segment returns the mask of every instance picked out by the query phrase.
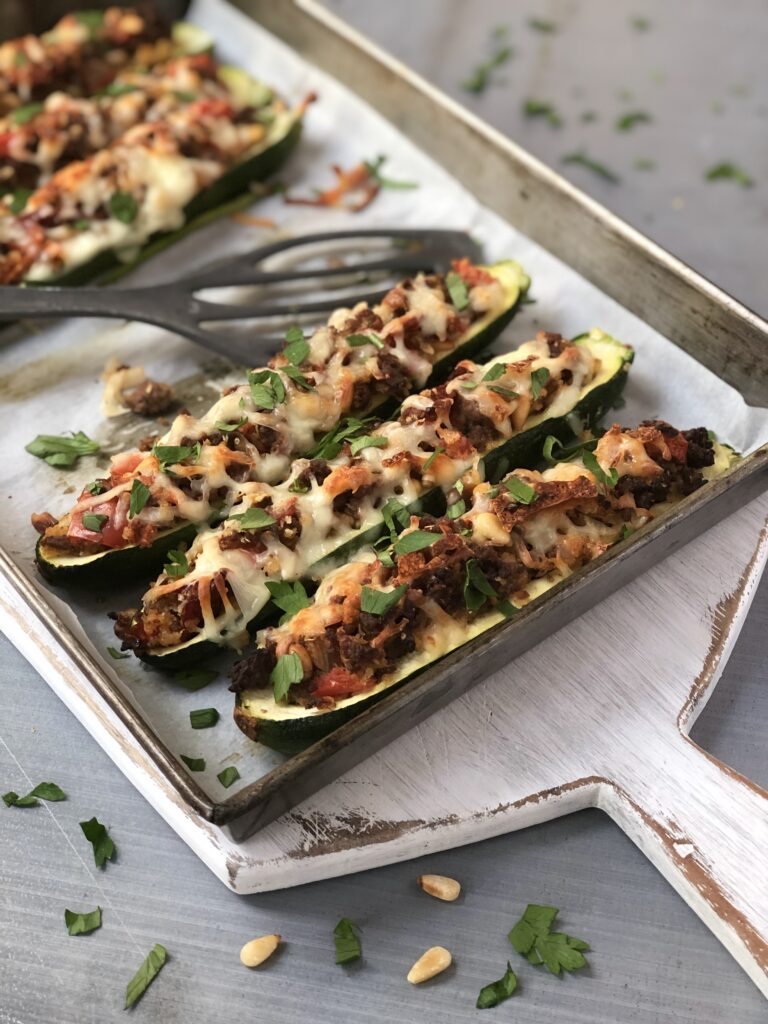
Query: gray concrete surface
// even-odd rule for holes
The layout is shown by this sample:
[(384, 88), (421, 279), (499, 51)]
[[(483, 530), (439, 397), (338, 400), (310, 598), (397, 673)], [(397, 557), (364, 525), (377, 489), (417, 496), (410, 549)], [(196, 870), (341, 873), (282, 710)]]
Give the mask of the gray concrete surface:
[[(4, 639), (0, 644), (0, 789), (24, 790), (30, 780), (54, 779), (71, 795), (67, 802), (27, 811), (0, 810), (0, 1024), (100, 1024), (121, 1019), (124, 985), (153, 942), (166, 944), (171, 960), (133, 1017), (150, 1023), (346, 1024), (353, 1021), (451, 1024), (477, 1018), (474, 1002), (480, 986), (500, 976), (511, 951), (504, 936), (526, 901), (552, 902), (563, 908), (563, 927), (592, 943), (591, 969), (560, 981), (519, 964), (520, 993), (494, 1012), (496, 1019), (555, 1024), (755, 1024), (766, 1019), (766, 1004), (755, 988), (694, 915), (609, 820), (593, 811), (474, 846), (369, 873), (246, 899), (229, 894), (133, 789), (30, 667)], [(622, 176), (620, 185), (606, 184), (577, 167), (565, 168), (573, 180), (763, 313), (768, 312), (765, 290), (767, 157), (765, 48), (768, 20), (762, 0), (737, 0), (728, 6), (705, 0), (692, 4), (610, 0), (510, 3), (492, 2), (334, 0), (333, 7), (543, 158), (557, 165), (562, 155), (581, 146)], [(693, 731), (698, 743), (768, 787), (766, 652), (768, 584), (765, 580), (716, 694)], [(502, 83), (475, 100), (455, 85), (483, 55), (492, 26), (508, 22), (515, 57), (496, 74)], [(403, 975), (421, 949), (442, 942), (457, 951), (457, 966), (430, 987), (409, 987)], [(77, 822), (93, 814), (110, 824), (120, 854), (100, 873), (83, 846)], [(365, 962), (346, 969), (333, 965), (332, 927), (342, 914), (360, 923)], [(277, 930), (286, 947), (263, 971), (249, 974), (237, 961), (240, 944), (254, 935)], [(442, 905), (419, 894), (413, 879), (424, 870), (450, 874), (464, 882), (465, 896), (456, 905)], [(86, 910), (98, 904), (104, 908), (104, 928), (88, 937), (69, 938), (64, 927), (63, 907)], [(753, 189), (702, 181), (705, 168), (721, 159), (740, 163), (757, 181)], [(560, 130), (520, 116), (520, 103), (530, 97), (552, 101), (568, 121)], [(654, 120), (625, 135), (613, 129), (614, 119), (628, 109), (646, 109)], [(536, 34), (525, 22), (533, 14), (557, 22), (557, 35)], [(652, 21), (646, 33), (629, 28), (632, 15)], [(654, 171), (634, 171), (634, 159), (654, 158)], [(594, 109), (600, 119), (584, 124), (577, 116)]]

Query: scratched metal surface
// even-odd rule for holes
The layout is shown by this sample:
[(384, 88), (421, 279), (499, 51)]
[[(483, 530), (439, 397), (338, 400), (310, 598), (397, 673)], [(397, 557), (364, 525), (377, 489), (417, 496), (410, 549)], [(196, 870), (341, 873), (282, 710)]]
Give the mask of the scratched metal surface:
[[(0, 657), (0, 790), (53, 777), (72, 797), (47, 810), (0, 812), (0, 1024), (80, 1024), (120, 1020), (123, 987), (144, 954), (156, 940), (167, 944), (172, 959), (134, 1016), (165, 1024), (226, 1018), (230, 1024), (322, 1024), (353, 1020), (452, 1023), (471, 1019), (477, 988), (501, 974), (509, 949), (504, 936), (519, 907), (529, 900), (553, 901), (565, 909), (564, 927), (590, 940), (595, 950), (589, 975), (558, 981), (521, 968), (521, 995), (496, 1013), (507, 1019), (594, 1024), (714, 1024), (724, 1019), (750, 1024), (765, 1020), (765, 1003), (741, 970), (617, 828), (593, 811), (460, 850), (299, 889), (243, 899), (226, 891), (135, 791), (17, 652), (2, 640)], [(768, 32), (760, 0), (739, 0), (738, 16), (712, 0), (696, 4), (696, 46), (689, 45), (690, 18), (661, 2), (540, 2), (514, 6), (491, 0), (482, 5), (433, 0), (428, 4), (335, 0), (332, 6), (443, 86), (452, 89), (484, 45), (491, 26), (508, 19), (517, 56), (499, 75), (507, 84), (472, 102), (478, 111), (552, 163), (579, 143), (625, 177), (621, 186), (609, 186), (571, 168), (574, 180), (764, 314), (764, 271), (768, 242), (765, 180), (750, 192), (702, 182), (701, 169), (722, 158), (737, 161), (756, 177), (768, 168), (763, 50)], [(768, 586), (764, 581), (724, 676), (692, 734), (697, 741), (761, 785), (768, 785), (766, 634), (768, 630)], [(77, 821), (94, 814), (111, 824), (120, 851), (118, 862), (98, 874), (84, 857)], [(412, 989), (403, 979), (411, 959), (436, 941), (457, 951), (457, 967), (430, 989)], [(366, 960), (360, 968), (334, 968), (330, 931), (342, 913), (361, 923)], [(237, 962), (237, 949), (248, 937), (275, 929), (287, 939), (284, 951), (261, 973), (249, 974)], [(464, 882), (467, 894), (458, 905), (440, 905), (417, 892), (412, 879), (424, 870), (450, 873)], [(570, 119), (561, 132), (518, 116), (519, 101), (527, 95), (554, 101)], [(98, 903), (104, 908), (104, 927), (91, 937), (68, 938), (62, 908), (89, 909)], [(649, 110), (657, 120), (625, 138), (611, 130), (612, 118), (629, 107)], [(524, 25), (531, 13), (558, 21), (560, 38), (535, 37)], [(626, 28), (630, 14), (650, 17), (652, 29), (641, 37)], [(632, 160), (650, 154), (658, 160), (655, 172), (633, 172)], [(601, 120), (583, 127), (576, 120), (581, 109), (596, 109)], [(621, 89), (633, 89), (633, 101), (621, 100)]]

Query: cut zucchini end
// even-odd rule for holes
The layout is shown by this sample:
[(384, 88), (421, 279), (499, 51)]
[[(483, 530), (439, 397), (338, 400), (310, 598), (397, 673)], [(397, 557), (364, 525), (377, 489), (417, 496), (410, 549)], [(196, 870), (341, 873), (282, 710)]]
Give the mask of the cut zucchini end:
[(143, 548), (133, 546), (86, 555), (67, 555), (46, 545), (44, 536), (38, 539), (35, 550), (35, 561), (40, 574), (49, 582), (55, 585), (77, 586), (81, 585), (111, 587), (117, 582), (126, 582), (153, 571), (171, 549), (182, 543), (193, 540), (197, 528), (192, 524), (184, 525), (159, 535), (151, 546)]
[(171, 38), (177, 52), (184, 56), (193, 56), (212, 52), (214, 47), (214, 40), (207, 31), (190, 22), (181, 21), (173, 24), (171, 30)]

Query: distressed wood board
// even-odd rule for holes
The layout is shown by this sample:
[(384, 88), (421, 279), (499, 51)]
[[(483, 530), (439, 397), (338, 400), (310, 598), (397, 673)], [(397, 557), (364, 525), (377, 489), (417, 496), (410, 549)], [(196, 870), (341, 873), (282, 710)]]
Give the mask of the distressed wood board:
[(768, 955), (768, 794), (697, 748), (686, 735), (715, 684), (743, 622), (768, 554), (768, 497), (759, 498), (508, 667), (241, 845), (187, 809), (95, 694), (7, 580), (0, 580), (0, 626), (142, 793), (221, 880), (237, 893), (253, 893), (349, 873), (480, 840), (591, 806), (606, 811), (653, 862), (768, 995)]

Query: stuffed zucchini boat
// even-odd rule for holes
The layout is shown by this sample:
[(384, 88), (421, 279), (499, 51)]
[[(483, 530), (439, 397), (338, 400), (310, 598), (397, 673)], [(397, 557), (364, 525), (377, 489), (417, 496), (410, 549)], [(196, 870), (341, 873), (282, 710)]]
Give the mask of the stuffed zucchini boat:
[(63, 91), (75, 95), (90, 95), (105, 87), (127, 66), (149, 67), (178, 53), (191, 53), (210, 48), (210, 37), (195, 26), (178, 23), (169, 37), (167, 27), (152, 5), (143, 5), (141, 10), (114, 6), (102, 11), (91, 9), (71, 12), (63, 17), (48, 31), (36, 36), (32, 34), (0, 43), (0, 114), (40, 101), (54, 91)]
[[(202, 97), (167, 111), (160, 120), (136, 123), (105, 148), (84, 159), (67, 163), (29, 196), (18, 214), (9, 207), (0, 219), (0, 283), (75, 283), (92, 278), (124, 259), (135, 260), (135, 253), (152, 241), (174, 234), (202, 215), (246, 191), (251, 182), (265, 177), (281, 162), (298, 139), (303, 107), (293, 112), (270, 93), (268, 103), (242, 106), (240, 98), (228, 93), (219, 99)], [(265, 100), (264, 88), (254, 83), (254, 97)]]
[(249, 737), (288, 754), (304, 748), (368, 707), (428, 665), (509, 616), (720, 473), (738, 458), (731, 449), (712, 442), (703, 428), (680, 432), (663, 422), (649, 422), (632, 431), (614, 425), (589, 452), (538, 473), (521, 467), (496, 485), (481, 483), (473, 491), (471, 508), (459, 518), (414, 517), (384, 559), (372, 557), (342, 567), (323, 580), (313, 600), (282, 625), (261, 632), (257, 651), (234, 666), (232, 689), (236, 692), (235, 721)]
[[(97, 95), (85, 98), (58, 92), (50, 94), (42, 103), (26, 108), (23, 118), (17, 111), (0, 120), (0, 192), (6, 193), (0, 212), (21, 215), (32, 192), (68, 163), (80, 160), (108, 146), (130, 128), (140, 123), (161, 121), (176, 111), (200, 100), (223, 101), (231, 105), (235, 116), (247, 120), (270, 119), (273, 97), (270, 90), (240, 69), (218, 65), (209, 53), (177, 57), (147, 70), (124, 71)], [(78, 228), (87, 230), (82, 218)]]
[(117, 617), (116, 632), (126, 648), (169, 670), (219, 644), (243, 646), (249, 629), (273, 597), (295, 603), (305, 591), (285, 586), (307, 578), (319, 578), (363, 544), (372, 543), (386, 530), (405, 527), (410, 511), (444, 510), (446, 493), (451, 517), (464, 513), (463, 490), (482, 477), (484, 456), (503, 454), (517, 464), (531, 454), (529, 434), (537, 435), (543, 423), (561, 432), (567, 423), (590, 421), (616, 401), (625, 381), (631, 350), (598, 330), (573, 342), (545, 332), (513, 352), (480, 366), (468, 360), (460, 362), (448, 382), (404, 400), (397, 419), (347, 439), (334, 457), (297, 460), (288, 480), (277, 486), (255, 483), (242, 486), (242, 498), (222, 525), (200, 533), (184, 557), (183, 571), (166, 571), (145, 595), (140, 610), (128, 610)]
[(334, 312), (327, 323), (306, 340), (300, 331), (290, 332), (286, 346), (265, 368), (249, 372), (248, 382), (228, 390), (201, 420), (181, 414), (150, 451), (133, 451), (114, 456), (108, 476), (86, 485), (73, 510), (58, 521), (46, 512), (32, 519), (41, 536), (37, 546), (37, 564), (42, 574), (52, 582), (109, 584), (117, 575), (147, 574), (160, 569), (165, 553), (191, 537), (195, 528), (227, 513), (246, 481), (284, 481), (294, 460), (312, 449), (321, 435), (337, 428), (345, 415), (360, 417), (399, 400), (434, 375), (443, 376), (461, 355), (491, 342), (512, 317), (530, 281), (518, 264), (507, 260), (482, 269), (463, 259), (449, 275), (418, 275), (397, 285), (373, 308), (364, 303)]

